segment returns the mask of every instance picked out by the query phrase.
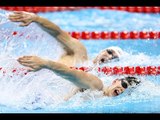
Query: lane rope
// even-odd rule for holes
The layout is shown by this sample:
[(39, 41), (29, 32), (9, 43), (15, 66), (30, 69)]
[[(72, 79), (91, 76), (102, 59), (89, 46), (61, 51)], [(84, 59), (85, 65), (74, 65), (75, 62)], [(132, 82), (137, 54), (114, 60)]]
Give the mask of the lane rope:
[(120, 7), (114, 6), (97, 6), (93, 7), (89, 6), (84, 7), (80, 6), (75, 7), (71, 6), (70, 7), (66, 6), (56, 7), (51, 7), (47, 6), (43, 7), (38, 6), (36, 7), (24, 6), (26, 7), (16, 6), (5, 6), (7, 7), (0, 6), (1, 10), (2, 9), (13, 11), (13, 10), (20, 11), (35, 12), (33, 13), (42, 12), (50, 12), (59, 11), (74, 10), (78, 10), (85, 9), (94, 8), (104, 10), (115, 10), (126, 11), (130, 12), (145, 13), (160, 13), (160, 7), (158, 6), (118, 6)]
[[(120, 39), (124, 40), (131, 39), (135, 40), (144, 39), (150, 40), (153, 39), (158, 39), (156, 40), (160, 39), (160, 31), (119, 31), (121, 32), (113, 31), (104, 31), (100, 32), (96, 31), (85, 31), (77, 32), (79, 31), (74, 31), (72, 32), (68, 32), (71, 36), (77, 39), (81, 39), (88, 40), (90, 39), (95, 40), (102, 40), (100, 39), (107, 40), (112, 39), (116, 40), (120, 40)], [(25, 36), (25, 34), (26, 33), (22, 33), (15, 31), (14, 31), (10, 34), (13, 36), (20, 36), (18, 37), (24, 36), (28, 39), (31, 37), (29, 35)], [(8, 37), (9, 39), (9, 36)]]
[[(71, 69), (84, 71), (87, 72), (92, 70), (96, 70), (97, 72), (101, 72), (105, 74), (106, 75), (138, 75), (142, 76), (147, 75), (151, 76), (149, 75), (155, 76), (160, 75), (160, 66), (127, 66), (123, 67), (119, 66), (109, 67), (110, 66), (106, 66), (104, 67), (99, 67), (95, 68), (91, 67), (70, 67)], [(13, 77), (14, 75), (18, 75), (23, 76), (28, 74), (27, 69), (25, 68), (8, 68), (0, 67), (0, 71), (1, 75), (5, 76), (8, 75), (9, 77)]]

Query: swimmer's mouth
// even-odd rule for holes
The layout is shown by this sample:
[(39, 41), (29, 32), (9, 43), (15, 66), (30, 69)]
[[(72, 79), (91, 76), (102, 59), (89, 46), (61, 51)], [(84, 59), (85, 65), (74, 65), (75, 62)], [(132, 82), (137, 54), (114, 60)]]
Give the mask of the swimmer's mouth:
[(119, 94), (118, 90), (114, 90), (114, 95), (116, 96), (120, 95)]

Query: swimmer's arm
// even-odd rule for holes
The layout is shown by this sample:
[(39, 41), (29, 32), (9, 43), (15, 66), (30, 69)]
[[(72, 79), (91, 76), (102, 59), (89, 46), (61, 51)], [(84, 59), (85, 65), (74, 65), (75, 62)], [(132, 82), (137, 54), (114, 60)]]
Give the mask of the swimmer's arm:
[(72, 69), (65, 65), (60, 63), (55, 62), (48, 60), (47, 60), (44, 66), (44, 68), (50, 69), (51, 70), (56, 74), (61, 77), (62, 77), (67, 80), (71, 82), (76, 85), (76, 86), (80, 88), (89, 89), (89, 88), (92, 89), (102, 90), (103, 86), (103, 84), (101, 80), (97, 77), (93, 75), (80, 70), (76, 70)]
[(81, 43), (77, 40), (71, 37), (68, 33), (64, 31), (58, 26), (52, 22), (48, 20), (33, 13), (21, 11), (14, 11), (13, 14), (9, 15), (9, 17), (8, 17), (11, 21), (16, 22), (23, 22), (19, 25), (22, 26), (28, 26), (30, 23), (34, 22), (38, 24), (42, 29), (50, 34), (54, 37), (61, 43), (62, 43), (64, 47), (67, 52), (67, 54), (71, 55), (72, 54), (78, 54), (79, 56), (83, 55), (83, 58), (87, 59), (87, 54), (86, 49), (82, 43)]
[(88, 88), (101, 90), (103, 87), (102, 81), (97, 77), (93, 75), (86, 72), (80, 70), (76, 70), (69, 67), (61, 63), (52, 61), (50, 60), (45, 59), (35, 56), (23, 56), (18, 59), (18, 62), (23, 65), (31, 68), (30, 71), (37, 71), (43, 68), (44, 68), (48, 69), (52, 71), (59, 76), (71, 82), (77, 86), (77, 87), (81, 88), (88, 89)]
[(47, 19), (40, 16), (36, 15), (36, 18), (35, 16), (34, 22), (36, 22), (43, 30), (47, 32), (54, 37), (61, 43), (64, 45), (65, 49), (66, 50), (68, 54), (80, 53), (87, 56), (87, 54), (86, 49), (82, 43), (81, 43), (76, 39), (72, 37), (66, 32), (63, 30), (58, 26), (52, 22)]

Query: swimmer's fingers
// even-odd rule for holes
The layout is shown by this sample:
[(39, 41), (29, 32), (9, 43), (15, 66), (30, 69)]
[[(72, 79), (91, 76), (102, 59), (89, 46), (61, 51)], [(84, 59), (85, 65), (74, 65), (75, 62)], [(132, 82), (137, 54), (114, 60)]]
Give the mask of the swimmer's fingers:
[[(30, 71), (37, 71), (41, 69), (42, 68), (37, 65), (33, 65), (35, 64), (21, 62), (21, 65), (28, 67), (30, 67), (29, 70)], [(27, 69), (27, 71), (28, 71), (28, 70)]]
[(20, 15), (9, 15), (8, 18), (11, 19), (18, 19), (23, 17)]
[(14, 14), (23, 14), (25, 12), (23, 11), (13, 11)]
[(34, 64), (26, 62), (19, 62), (21, 65), (29, 67), (33, 67), (34, 65)]
[(30, 59), (18, 59), (17, 61), (21, 63), (29, 63), (27, 64), (31, 63), (30, 64), (34, 62)]
[(28, 71), (26, 72), (35, 72), (39, 70), (40, 69), (34, 69), (30, 67), (29, 66), (26, 70)]
[(32, 62), (33, 64), (33, 56), (22, 56), (24, 57), (20, 57), (16, 60), (19, 62), (23, 62), (28, 63), (30, 62), (31, 63)]
[(33, 66), (29, 68), (28, 68), (27, 72), (35, 72), (41, 69), (41, 68), (37, 66)]
[(24, 17), (24, 15), (22, 14), (9, 14), (8, 18), (11, 19), (25, 18)]
[(22, 26), (27, 26), (33, 21), (31, 19), (25, 18), (22, 16), (10, 16), (9, 19), (10, 20), (13, 22), (23, 22), (19, 25)]
[(27, 20), (29, 19), (22, 17), (24, 16), (12, 16), (10, 17), (9, 15), (9, 20), (10, 20), (14, 22), (30, 22), (32, 20)]
[(9, 15), (8, 19), (14, 22), (19, 21), (24, 21), (24, 18), (21, 16), (13, 15)]
[(21, 56), (23, 57), (19, 57), (22, 58), (32, 58), (34, 56)]
[(25, 62), (26, 61), (27, 62), (32, 61), (31, 57), (21, 57), (17, 59), (19, 60), (17, 61), (21, 62)]
[(24, 18), (8, 18), (13, 22), (23, 22), (24, 20)]
[(28, 72), (35, 72), (39, 70), (35, 69), (29, 68), (27, 71)]
[(12, 17), (23, 16), (22, 14), (17, 14), (13, 12), (14, 13), (9, 14), (8, 18), (9, 17)]
[(21, 23), (19, 26), (24, 27), (22, 26), (27, 26), (33, 21), (29, 20), (31, 21)]

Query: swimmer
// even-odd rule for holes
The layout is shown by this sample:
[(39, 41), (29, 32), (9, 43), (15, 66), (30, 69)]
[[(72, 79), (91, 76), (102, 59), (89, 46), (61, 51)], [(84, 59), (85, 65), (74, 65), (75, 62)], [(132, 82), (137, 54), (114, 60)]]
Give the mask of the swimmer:
[[(33, 13), (26, 12), (22, 11), (16, 11), (12, 13), (14, 14), (9, 15), (9, 19), (14, 22), (23, 22), (19, 25), (22, 26), (28, 26), (30, 23), (34, 22), (38, 24), (43, 30), (47, 32), (54, 37), (58, 41), (62, 44), (66, 53), (60, 57), (61, 58), (57, 61), (50, 60), (41, 58), (42, 57), (34, 56), (24, 56), (19, 58), (18, 61), (21, 65), (28, 67), (29, 67), (29, 72), (35, 72), (42, 69), (48, 69), (52, 71), (59, 76), (71, 82), (78, 87), (74, 92), (70, 94), (68, 98), (66, 98), (66, 100), (68, 99), (79, 91), (82, 91), (88, 89), (103, 91), (103, 95), (106, 96), (117, 96), (125, 91), (128, 87), (139, 84), (140, 82), (137, 78), (133, 77), (129, 77), (121, 78), (114, 80), (112, 84), (108, 87), (105, 87), (100, 79), (94, 75), (83, 71), (72, 69), (69, 67), (74, 66), (78, 63), (84, 62), (88, 60), (87, 52), (85, 47), (81, 42), (76, 39), (71, 37), (68, 33), (64, 31), (59, 27), (55, 24), (46, 19), (39, 16)], [(117, 47), (111, 47), (101, 51), (97, 57), (93, 60), (93, 63), (98, 64), (100, 64), (108, 62), (113, 59), (118, 58), (119, 58), (123, 51), (119, 48)]]
[[(14, 14), (9, 15), (9, 19), (14, 22), (21, 22), (23, 23), (19, 25), (22, 26), (27, 26), (31, 23), (33, 22), (38, 24), (42, 29), (43, 30), (48, 33), (52, 36), (59, 42), (61, 43), (64, 48), (65, 52), (65, 54), (61, 56), (59, 60), (57, 61), (59, 62), (69, 66), (74, 66), (79, 63), (82, 63), (88, 60), (88, 57), (86, 49), (84, 45), (78, 40), (69, 35), (68, 33), (64, 31), (58, 26), (52, 22), (33, 13), (26, 12), (20, 11), (16, 11), (12, 13)], [(120, 57), (123, 53), (122, 49), (118, 47), (113, 46), (105, 49), (101, 51), (93, 61), (94, 64), (99, 64), (106, 63), (112, 60)]]
[(73, 95), (79, 91), (83, 91), (87, 89), (89, 89), (103, 91), (103, 95), (106, 96), (112, 96), (110, 97), (117, 96), (123, 93), (127, 88), (132, 87), (133, 87), (141, 82), (141, 81), (134, 77), (128, 77), (116, 79), (113, 82), (109, 87), (105, 87), (100, 79), (92, 74), (79, 70), (77, 70), (73, 69), (66, 65), (59, 62), (54, 62), (56, 61), (41, 58), (37, 56), (23, 56), (18, 59), (18, 62), (24, 66), (29, 67), (28, 71), (31, 72), (35, 72), (42, 69), (48, 69), (52, 71), (59, 76), (71, 82), (78, 87), (73, 93)]

